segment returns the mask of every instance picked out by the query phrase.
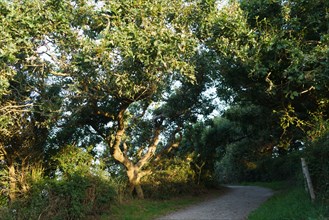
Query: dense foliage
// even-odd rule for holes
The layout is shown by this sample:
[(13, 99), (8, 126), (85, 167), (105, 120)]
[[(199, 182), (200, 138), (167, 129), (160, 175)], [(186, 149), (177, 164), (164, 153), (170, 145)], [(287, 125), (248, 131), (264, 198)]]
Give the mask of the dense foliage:
[(52, 158), (58, 164), (55, 178), (51, 178), (43, 177), (42, 170), (34, 170), (34, 177), (30, 182), (30, 188), (24, 195), (19, 198), (14, 200), (7, 209), (2, 209), (2, 217), (5, 219), (75, 219), (96, 218), (104, 213), (108, 212), (109, 208), (114, 204), (117, 192), (114, 190), (118, 189), (118, 185), (103, 172), (98, 165), (92, 165), (93, 158), (89, 153), (73, 146), (67, 146)]
[[(13, 211), (18, 219), (35, 218), (49, 218), (78, 219), (96, 216), (109, 209), (113, 201), (136, 195), (140, 198), (146, 197), (163, 198), (200, 190), (200, 186), (214, 185), (215, 181), (232, 182), (251, 180), (278, 180), (295, 177), (299, 171), (299, 157), (307, 158), (317, 194), (328, 200), (328, 159), (329, 55), (329, 2), (322, 0), (309, 1), (299, 0), (253, 0), (231, 1), (225, 4), (212, 0), (158, 0), (154, 1), (106, 0), (39, 0), (9, 1), (0, 1), (0, 181), (2, 212), (9, 216)], [(215, 117), (214, 109), (221, 109), (216, 99), (226, 101), (226, 108)]]

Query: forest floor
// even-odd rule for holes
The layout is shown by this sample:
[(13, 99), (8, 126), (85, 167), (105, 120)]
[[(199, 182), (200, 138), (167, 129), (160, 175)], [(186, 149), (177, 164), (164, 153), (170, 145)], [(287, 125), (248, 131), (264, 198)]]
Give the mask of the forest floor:
[(187, 220), (203, 220), (240, 220), (247, 219), (248, 214), (252, 211), (259, 207), (260, 204), (264, 202), (273, 195), (273, 191), (271, 189), (255, 186), (236, 186), (229, 185), (227, 188), (226, 193), (217, 198), (212, 197), (208, 200), (188, 207), (182, 210), (180, 210), (156, 219), (159, 220), (165, 220), (169, 219), (182, 220), (186, 219)]

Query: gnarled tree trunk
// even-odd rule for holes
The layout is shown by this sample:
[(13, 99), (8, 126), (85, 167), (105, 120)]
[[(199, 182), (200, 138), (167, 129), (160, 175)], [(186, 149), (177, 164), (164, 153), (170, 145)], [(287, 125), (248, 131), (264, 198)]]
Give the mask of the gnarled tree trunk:
[(118, 123), (118, 129), (115, 136), (113, 143), (109, 142), (108, 143), (111, 149), (111, 153), (113, 158), (125, 166), (127, 175), (129, 182), (129, 192), (132, 194), (135, 189), (138, 198), (143, 199), (144, 195), (141, 185), (141, 178), (147, 174), (148, 172), (143, 171), (142, 169), (151, 159), (154, 155), (154, 153), (159, 142), (159, 137), (161, 129), (159, 127), (155, 129), (154, 134), (147, 151), (140, 159), (135, 165), (129, 158), (126, 151), (122, 151), (120, 147), (122, 145), (127, 145), (122, 142), (122, 138), (125, 132), (124, 121), (124, 113), (126, 109), (123, 108), (119, 113), (117, 117)]
[(135, 189), (136, 194), (139, 199), (144, 199), (144, 194), (141, 185), (140, 180), (141, 182), (141, 177), (142, 177), (140, 172), (138, 168), (139, 167), (134, 166), (133, 167), (127, 170), (127, 174), (129, 182), (129, 193), (132, 195)]
[[(153, 135), (150, 141), (146, 151), (139, 159), (135, 164), (129, 157), (127, 153), (127, 144), (123, 140), (125, 133), (124, 118), (124, 114), (126, 110), (126, 107), (123, 107), (118, 114), (116, 118), (118, 125), (114, 139), (113, 140), (110, 136), (106, 137), (99, 132), (97, 128), (95, 130), (106, 140), (108, 145), (110, 149), (111, 154), (115, 160), (122, 164), (126, 168), (126, 172), (129, 182), (129, 191), (131, 194), (135, 191), (138, 198), (143, 199), (144, 195), (141, 185), (141, 179), (145, 176), (150, 174), (152, 172), (143, 170), (143, 167), (149, 163), (151, 159), (155, 156), (155, 152), (159, 142), (159, 138), (161, 131), (162, 127), (161, 126), (162, 122), (156, 123), (153, 131)], [(163, 150), (160, 154), (168, 152), (172, 149), (178, 147), (179, 144), (182, 138), (179, 127), (174, 133), (173, 137), (166, 148), (168, 150)], [(175, 136), (178, 133), (180, 137), (177, 140)], [(160, 158), (159, 154), (156, 159)]]

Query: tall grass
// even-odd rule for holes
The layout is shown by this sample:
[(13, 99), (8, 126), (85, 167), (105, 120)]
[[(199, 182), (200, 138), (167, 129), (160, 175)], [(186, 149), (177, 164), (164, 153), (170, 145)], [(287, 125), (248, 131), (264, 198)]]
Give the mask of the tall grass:
[(329, 209), (325, 205), (317, 203), (311, 203), (310, 199), (304, 188), (300, 186), (290, 187), (288, 189), (284, 189), (272, 197), (266, 202), (260, 206), (260, 207), (249, 215), (248, 219), (251, 220), (325, 220), (329, 219)]

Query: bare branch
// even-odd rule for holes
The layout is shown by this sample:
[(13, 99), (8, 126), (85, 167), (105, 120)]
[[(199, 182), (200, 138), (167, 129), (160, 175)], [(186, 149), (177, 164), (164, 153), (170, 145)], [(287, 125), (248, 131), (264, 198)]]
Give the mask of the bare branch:
[(71, 75), (67, 73), (62, 73), (54, 71), (50, 71), (51, 74), (55, 76), (66, 77), (67, 77)]
[(313, 87), (312, 85), (310, 88), (301, 92), (300, 94), (303, 94), (315, 89), (314, 85)]

